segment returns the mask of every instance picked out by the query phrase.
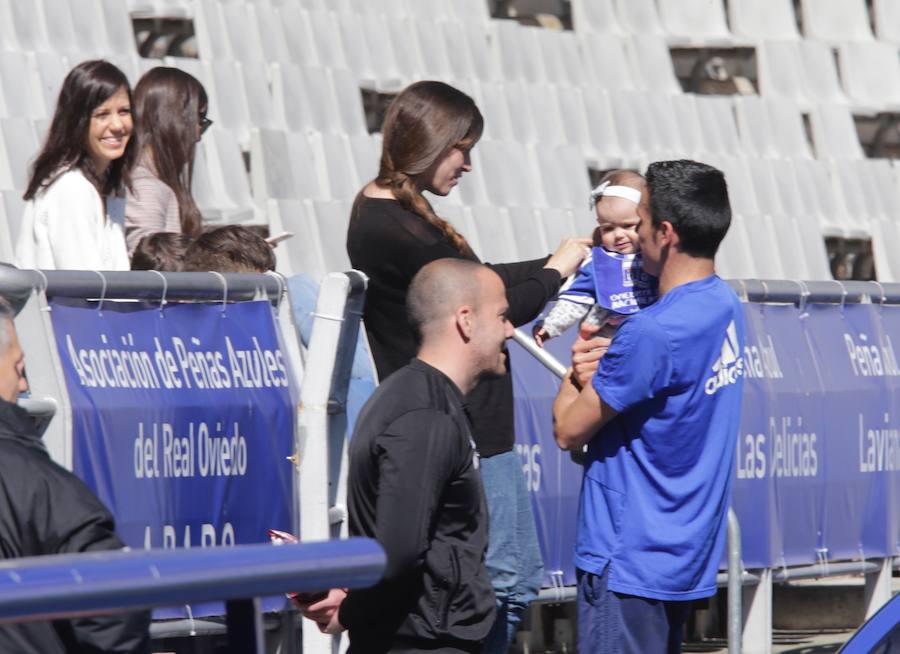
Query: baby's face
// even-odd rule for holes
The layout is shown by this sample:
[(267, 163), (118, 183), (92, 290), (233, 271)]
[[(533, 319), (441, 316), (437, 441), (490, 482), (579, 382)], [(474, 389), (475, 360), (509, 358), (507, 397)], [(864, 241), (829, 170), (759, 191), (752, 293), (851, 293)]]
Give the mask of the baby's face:
[(639, 251), (637, 232), (639, 221), (636, 204), (625, 198), (613, 197), (601, 197), (596, 206), (596, 212), (601, 245), (608, 251), (624, 254), (631, 254)]

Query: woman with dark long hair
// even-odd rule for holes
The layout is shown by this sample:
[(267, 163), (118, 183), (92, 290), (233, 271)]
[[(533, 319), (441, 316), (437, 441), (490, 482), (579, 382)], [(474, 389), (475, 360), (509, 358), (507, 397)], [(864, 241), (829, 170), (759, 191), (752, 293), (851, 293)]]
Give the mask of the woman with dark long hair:
[(127, 197), (126, 214), (126, 236), (129, 252), (133, 251), (138, 242), (145, 236), (158, 232), (181, 233), (193, 238), (201, 233), (202, 216), (191, 194), (191, 183), (196, 145), (202, 134), (212, 121), (207, 118), (208, 100), (204, 87), (196, 78), (176, 68), (155, 67), (142, 76), (135, 88), (135, 115), (140, 152), (132, 178), (132, 188)]
[[(407, 318), (406, 295), (411, 279), (426, 263), (446, 257), (478, 260), (464, 236), (437, 214), (422, 192), (446, 196), (472, 168), (469, 153), (481, 136), (484, 119), (471, 97), (442, 82), (422, 81), (405, 88), (392, 103), (383, 123), (383, 148), (378, 176), (360, 191), (353, 206), (346, 242), (351, 265), (369, 276), (364, 321), (379, 376), (382, 380), (416, 356), (417, 340)], [(439, 616), (435, 618), (446, 638), (457, 644), (485, 639), (485, 652), (505, 652), (528, 604), (542, 586), (542, 563), (520, 460), (514, 448), (512, 379), (508, 369), (504, 376), (483, 381), (466, 397), (490, 515), (490, 540), (486, 563), (497, 598), (497, 616), (466, 615), (459, 625), (443, 625)], [(554, 255), (530, 261), (490, 266), (504, 281), (509, 305), (507, 319), (517, 327), (533, 319), (558, 290), (562, 280), (575, 272), (586, 254), (589, 239), (571, 239), (562, 243)], [(308, 608), (313, 619), (324, 619), (330, 599)], [(361, 632), (369, 627), (353, 625)], [(460, 611), (475, 611), (474, 605)]]
[(129, 172), (134, 159), (135, 148), (132, 139), (131, 90), (126, 76), (111, 63), (100, 60), (82, 62), (69, 72), (63, 83), (45, 144), (33, 164), (30, 180), (23, 198), (27, 201), (16, 249), (16, 262), (19, 267), (53, 269), (129, 270), (129, 264), (124, 236), (124, 206), (123, 189), (129, 185)]

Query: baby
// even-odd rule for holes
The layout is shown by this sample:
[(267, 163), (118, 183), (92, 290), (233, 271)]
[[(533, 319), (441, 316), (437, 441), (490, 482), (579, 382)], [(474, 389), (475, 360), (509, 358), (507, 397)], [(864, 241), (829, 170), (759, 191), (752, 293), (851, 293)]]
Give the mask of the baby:
[(655, 300), (657, 296), (657, 280), (643, 272), (638, 251), (637, 227), (639, 222), (637, 207), (646, 181), (641, 175), (633, 171), (617, 170), (607, 174), (591, 194), (591, 209), (596, 212), (598, 226), (594, 232), (594, 247), (569, 286), (562, 289), (556, 304), (543, 321), (535, 324), (533, 337), (541, 347), (545, 341), (559, 335), (581, 319), (583, 324), (600, 327), (600, 335), (611, 336), (617, 327), (626, 317)]

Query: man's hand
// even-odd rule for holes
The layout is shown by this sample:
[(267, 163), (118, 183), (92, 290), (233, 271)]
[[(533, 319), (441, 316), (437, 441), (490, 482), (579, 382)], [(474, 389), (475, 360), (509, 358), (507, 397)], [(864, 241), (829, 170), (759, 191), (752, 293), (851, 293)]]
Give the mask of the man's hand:
[(294, 602), (301, 614), (314, 621), (323, 633), (336, 634), (344, 630), (338, 619), (338, 611), (340, 606), (347, 594), (346, 589), (331, 589), (325, 598), (310, 604), (305, 603), (295, 598)]
[(609, 348), (612, 339), (597, 335), (599, 327), (583, 325), (579, 331), (579, 335), (572, 347), (572, 376), (577, 388), (581, 388), (588, 384), (596, 371), (600, 360)]

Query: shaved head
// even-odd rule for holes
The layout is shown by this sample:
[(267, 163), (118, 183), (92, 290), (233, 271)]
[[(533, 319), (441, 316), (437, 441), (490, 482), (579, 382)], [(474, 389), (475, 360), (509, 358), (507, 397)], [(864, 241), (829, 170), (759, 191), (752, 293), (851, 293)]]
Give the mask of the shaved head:
[(410, 322), (421, 342), (424, 340), (430, 326), (453, 315), (460, 306), (467, 305), (475, 309), (479, 301), (481, 281), (480, 277), (490, 271), (483, 265), (469, 260), (450, 258), (446, 258), (431, 262), (422, 268), (415, 276), (410, 285), (407, 296), (407, 309)]

